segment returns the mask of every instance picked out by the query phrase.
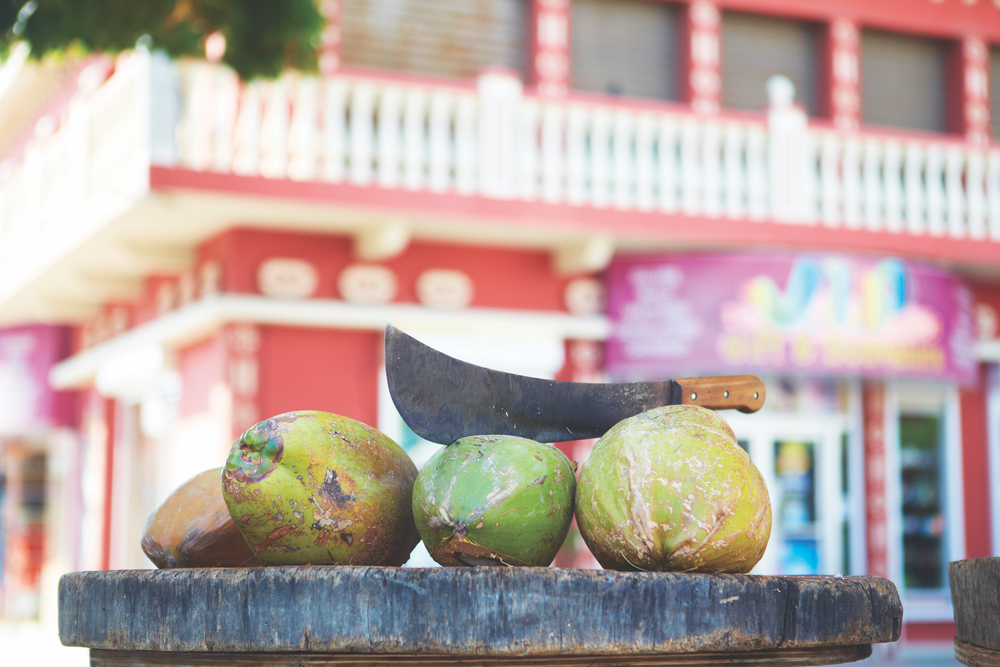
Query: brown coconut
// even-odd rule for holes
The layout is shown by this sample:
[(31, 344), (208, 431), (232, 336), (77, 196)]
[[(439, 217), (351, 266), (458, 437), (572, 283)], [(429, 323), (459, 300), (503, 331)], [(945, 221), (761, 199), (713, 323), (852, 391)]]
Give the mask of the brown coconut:
[(142, 551), (159, 568), (206, 567), (260, 567), (261, 563), (246, 542), (230, 515), (222, 493), (222, 467), (205, 471), (184, 483), (167, 498), (147, 519), (141, 542)]

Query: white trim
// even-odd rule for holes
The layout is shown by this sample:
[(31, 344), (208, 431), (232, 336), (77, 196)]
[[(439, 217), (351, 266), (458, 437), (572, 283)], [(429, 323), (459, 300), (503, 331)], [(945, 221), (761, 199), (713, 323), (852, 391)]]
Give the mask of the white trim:
[[(948, 546), (948, 561), (963, 560), (966, 555), (965, 519), (963, 465), (964, 444), (962, 437), (962, 419), (958, 386), (950, 385), (945, 390), (944, 418), (945, 444), (945, 470), (947, 490), (946, 506)], [(944, 620), (950, 620), (953, 614), (949, 611), (949, 618)], [(949, 592), (948, 597), (949, 609), (951, 609)]]
[[(819, 573), (824, 574), (841, 574), (843, 542), (841, 528), (846, 507), (840, 491), (845, 471), (841, 469), (840, 440), (842, 434), (849, 433), (852, 422), (849, 415), (822, 413), (788, 413), (767, 411), (756, 415), (726, 414), (725, 419), (733, 428), (738, 440), (747, 441), (751, 458), (761, 472), (769, 492), (773, 513), (779, 512), (780, 483), (775, 472), (774, 446), (778, 440), (800, 440), (813, 443), (816, 524), (817, 530), (816, 538), (821, 547), (819, 558)], [(779, 517), (772, 513), (772, 530), (767, 551), (752, 573), (758, 574), (779, 574), (780, 546), (783, 539)], [(864, 535), (864, 514), (861, 518), (861, 534)]]
[(976, 358), (981, 362), (987, 362), (1000, 363), (1000, 339), (989, 339), (987, 340), (979, 340), (974, 343), (974, 353)]
[(987, 395), (987, 427), (990, 493), (992, 556), (1000, 555), (1000, 364), (990, 364), (987, 369), (986, 391)]
[(943, 479), (945, 495), (943, 500), (946, 530), (943, 555), (946, 561), (962, 560), (965, 556), (965, 519), (962, 478), (962, 449), (960, 400), (957, 386), (907, 381), (896, 381), (887, 386), (885, 418), (886, 454), (886, 501), (889, 539), (888, 545), (890, 577), (898, 588), (906, 610), (906, 621), (949, 621), (953, 619), (953, 610), (947, 583), (939, 590), (907, 590), (903, 579), (903, 536), (899, 418), (901, 410), (936, 412), (942, 417)]
[(181, 348), (211, 335), (226, 323), (239, 322), (273, 325), (382, 330), (390, 323), (406, 330), (418, 329), (424, 332), (495, 334), (499, 331), (512, 338), (524, 337), (595, 340), (603, 340), (609, 335), (610, 326), (606, 316), (492, 308), (436, 309), (413, 304), (364, 305), (329, 299), (284, 300), (253, 295), (219, 294), (208, 296), (79, 353), (56, 365), (48, 376), (55, 389), (69, 389), (92, 385), (99, 368), (110, 360), (149, 344), (158, 344), (169, 350)]
[(846, 475), (848, 482), (847, 516), (849, 517), (850, 565), (850, 575), (868, 575), (867, 547), (866, 476), (864, 442), (863, 408), (862, 387), (860, 379), (855, 378), (849, 381), (847, 419), (848, 455)]

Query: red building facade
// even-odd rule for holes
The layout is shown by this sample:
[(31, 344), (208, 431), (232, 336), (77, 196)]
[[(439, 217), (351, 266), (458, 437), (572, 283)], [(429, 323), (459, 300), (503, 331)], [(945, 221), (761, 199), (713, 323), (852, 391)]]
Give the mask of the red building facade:
[[(85, 479), (68, 511), (82, 528), (59, 568), (142, 567), (137, 538), (147, 513), (179, 482), (222, 462), (233, 439), (259, 419), (293, 409), (325, 409), (377, 425), (421, 460), (430, 449), (404, 428), (384, 388), (381, 332), (389, 322), (458, 357), (530, 375), (586, 380), (713, 373), (743, 367), (766, 379), (769, 404), (756, 416), (731, 415), (734, 429), (769, 481), (777, 528), (759, 572), (876, 574), (894, 579), (904, 600), (905, 641), (950, 641), (954, 631), (944, 566), (950, 560), (1000, 553), (1000, 341), (1000, 146), (1000, 103), (989, 94), (1000, 79), (1000, 9), (985, 0), (786, 1), (492, 0), (474, 3), (397, 0), (393, 12), (375, 13), (375, 2), (329, 2), (322, 76), (249, 83), (208, 62), (178, 62), (140, 51), (67, 69), (8, 58), (0, 111), (11, 129), (0, 137), (0, 320), (10, 326), (44, 322), (67, 327), (73, 349), (51, 369), (52, 386), (77, 396), (72, 465), (58, 467), (62, 479)], [(649, 303), (663, 315), (630, 321), (613, 307), (625, 266), (639, 258), (657, 268)], [(743, 297), (764, 334), (718, 358), (676, 351), (726, 332), (728, 307)], [(806, 364), (842, 314), (841, 365)], [(930, 272), (958, 286), (953, 305), (940, 306), (921, 281)], [(648, 344), (631, 367), (617, 363), (614, 351), (631, 336)], [(887, 322), (899, 326), (888, 344), (857, 344)], [(592, 565), (585, 550), (569, 547), (559, 564)], [(764, 253), (780, 257), (769, 268), (736, 276)], [(587, 443), (565, 447), (583, 460)], [(918, 352), (906, 346), (924, 332)]]

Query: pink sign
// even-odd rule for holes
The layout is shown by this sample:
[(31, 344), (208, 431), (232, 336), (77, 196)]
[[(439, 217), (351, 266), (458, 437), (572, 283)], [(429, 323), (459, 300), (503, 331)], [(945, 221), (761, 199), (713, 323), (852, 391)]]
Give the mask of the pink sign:
[(62, 397), (51, 389), (48, 379), (49, 370), (60, 358), (64, 350), (65, 328), (39, 325), (0, 329), (0, 434), (18, 434), (51, 426), (66, 420), (66, 404)]
[(607, 348), (607, 371), (619, 379), (647, 379), (709, 373), (786, 372), (806, 374), (936, 378), (966, 383), (975, 382), (971, 293), (959, 280), (942, 270), (893, 258), (870, 258), (821, 253), (736, 253), (657, 257), (622, 257), (609, 268), (609, 314), (614, 327)]

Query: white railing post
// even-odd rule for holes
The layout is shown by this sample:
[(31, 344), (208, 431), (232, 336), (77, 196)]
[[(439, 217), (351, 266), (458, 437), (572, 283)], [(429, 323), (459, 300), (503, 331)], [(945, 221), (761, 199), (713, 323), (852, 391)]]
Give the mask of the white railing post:
[(567, 200), (570, 204), (581, 205), (587, 201), (587, 170), (586, 159), (587, 155), (586, 142), (588, 119), (588, 112), (586, 108), (580, 105), (572, 105), (568, 112), (566, 138), (566, 158)]
[(379, 95), (377, 135), (377, 182), (382, 186), (388, 188), (398, 187), (400, 180), (401, 128), (403, 101), (403, 92), (398, 86), (391, 85), (384, 88)]
[(610, 146), (612, 117), (605, 107), (599, 107), (594, 110), (591, 121), (590, 134), (590, 168), (589, 172), (590, 192), (590, 203), (597, 207), (607, 207), (610, 202), (610, 183), (611, 167)]
[(432, 191), (441, 193), (450, 190), (452, 183), (452, 159), (453, 155), (451, 129), (455, 101), (452, 93), (441, 90), (434, 93), (431, 99), (429, 123), (429, 186)]
[(744, 159), (746, 136), (743, 126), (738, 123), (731, 122), (726, 125), (724, 134), (723, 155), (723, 177), (724, 183), (723, 190), (725, 202), (725, 215), (731, 219), (740, 219), (747, 215), (746, 198), (746, 171)]
[(775, 76), (768, 80), (769, 109), (768, 114), (769, 142), (768, 150), (771, 215), (775, 220), (783, 222), (803, 221), (804, 216), (804, 179), (809, 177), (804, 139), (807, 128), (806, 112), (794, 105), (794, 84), (784, 76)]
[(345, 175), (347, 135), (346, 120), (348, 89), (346, 81), (340, 78), (331, 78), (324, 81), (323, 94), (321, 152), (322, 171), (320, 176), (325, 182), (341, 182)]
[[(150, 132), (151, 164), (159, 166), (171, 167), (176, 165), (179, 157), (178, 142), (178, 133), (182, 102), (179, 78), (176, 65), (164, 52), (158, 51), (151, 54), (150, 72), (151, 82), (151, 125)], [(229, 170), (228, 164), (225, 171)]]
[(477, 84), (479, 99), (479, 135), (480, 191), (485, 196), (499, 198), (512, 198), (517, 194), (519, 160), (518, 149), (520, 141), (520, 124), (523, 93), (522, 83), (513, 73), (496, 71), (480, 75)]
[(678, 124), (673, 116), (665, 116), (660, 119), (657, 138), (658, 148), (658, 183), (659, 205), (660, 210), (665, 213), (673, 213), (677, 211), (678, 207), (679, 174), (680, 170), (678, 149), (680, 144)]
[(924, 161), (924, 153), (923, 148), (919, 143), (911, 142), (906, 146), (904, 164), (904, 190), (906, 230), (912, 234), (923, 234), (925, 230), (924, 212), (925, 192), (922, 176)]
[(944, 153), (939, 143), (933, 143), (928, 147), (925, 171), (926, 215), (928, 232), (934, 236), (943, 236), (946, 232), (945, 220), (944, 169)]
[(722, 129), (716, 119), (706, 118), (701, 146), (702, 186), (702, 209), (707, 217), (714, 218), (721, 217), (723, 212), (722, 189)]
[(424, 91), (418, 88), (411, 88), (407, 93), (404, 107), (403, 130), (404, 164), (403, 170), (404, 176), (404, 182), (407, 189), (414, 190), (422, 189), (426, 182), (426, 157), (428, 138), (425, 126), (425, 122), (427, 115), (427, 97)]
[(655, 200), (654, 194), (655, 180), (654, 150), (656, 138), (656, 123), (652, 115), (644, 113), (638, 117), (635, 128), (635, 205), (638, 210), (645, 211), (653, 211)]
[(902, 149), (898, 141), (892, 140), (886, 144), (883, 168), (884, 175), (885, 209), (885, 217), (886, 229), (891, 232), (897, 233), (903, 230), (904, 221), (903, 214), (903, 199), (902, 166), (903, 162)]
[(315, 77), (301, 77), (296, 80), (292, 92), (293, 96), (292, 113), (288, 137), (288, 177), (293, 180), (304, 181), (316, 180), (319, 169), (318, 161), (319, 151), (319, 126), (318, 128), (320, 81)]
[(349, 155), (350, 165), (350, 180), (354, 185), (368, 185), (372, 181), (374, 170), (373, 162), (375, 145), (374, 136), (374, 115), (377, 91), (373, 84), (365, 82), (354, 87), (350, 100), (350, 125), (349, 129), (350, 147)]
[[(843, 225), (843, 218), (847, 209), (846, 202), (847, 196), (846, 187), (841, 187), (842, 178), (846, 181), (846, 174), (841, 174), (841, 165), (846, 169), (846, 164), (841, 159), (841, 146), (836, 133), (827, 131), (823, 136), (820, 152), (820, 210), (823, 224), (828, 227), (839, 227)], [(840, 207), (843, 199), (844, 206)]]
[(612, 142), (613, 176), (612, 180), (615, 206), (620, 209), (629, 209), (633, 207), (634, 201), (632, 189), (633, 183), (633, 159), (632, 142), (634, 126), (634, 118), (628, 111), (618, 110), (615, 115)]
[(1000, 151), (993, 151), (989, 152), (987, 171), (987, 181), (986, 185), (987, 197), (988, 223), (990, 238), (996, 241), (1000, 241)]
[(862, 145), (860, 139), (855, 135), (847, 135), (844, 139), (844, 145), (842, 167), (843, 191), (843, 218), (845, 227), (849, 229), (861, 229), (863, 217), (862, 212), (863, 191), (862, 180)]
[(702, 211), (701, 191), (702, 185), (701, 153), (700, 149), (701, 139), (701, 124), (692, 117), (686, 117), (681, 125), (680, 148), (681, 193), (681, 206), (684, 213), (688, 215), (700, 215)]
[(235, 72), (228, 68), (218, 67), (216, 72), (213, 129), (213, 169), (225, 174), (231, 171), (234, 157), (234, 130), (239, 106), (241, 82)]
[(518, 138), (519, 144), (520, 165), (518, 176), (519, 185), (518, 194), (522, 199), (530, 200), (537, 198), (539, 187), (539, 168), (540, 156), (539, 133), (540, 112), (539, 103), (533, 99), (523, 100), (521, 111), (521, 132)]
[(244, 89), (234, 131), (234, 154), (232, 170), (236, 175), (255, 176), (259, 174), (261, 121), (262, 111), (262, 83), (254, 82), (246, 85)]
[(564, 194), (564, 180), (565, 164), (563, 146), (564, 109), (561, 105), (550, 103), (544, 105), (542, 115), (541, 136), (542, 166), (542, 196), (545, 201), (555, 203), (562, 201)]
[(765, 129), (755, 124), (750, 127), (747, 139), (747, 207), (749, 215), (752, 220), (764, 220), (768, 215), (769, 205), (767, 139)]
[(966, 177), (967, 207), (967, 225), (970, 238), (977, 240), (984, 240), (987, 234), (985, 178), (985, 157), (981, 150), (970, 147), (968, 156)]
[(963, 238), (968, 234), (965, 222), (965, 194), (963, 184), (963, 177), (964, 157), (960, 148), (956, 145), (950, 145), (946, 153), (945, 174), (945, 186), (948, 235), (955, 238)]
[(463, 93), (458, 97), (455, 126), (456, 158), (455, 169), (455, 186), (458, 193), (464, 195), (470, 195), (476, 192), (478, 175), (477, 170), (478, 143), (476, 98), (471, 94)]
[(862, 171), (864, 198), (864, 210), (865, 228), (871, 231), (881, 231), (884, 223), (884, 192), (882, 180), (882, 163), (883, 151), (879, 142), (873, 138), (869, 137), (865, 141)]

